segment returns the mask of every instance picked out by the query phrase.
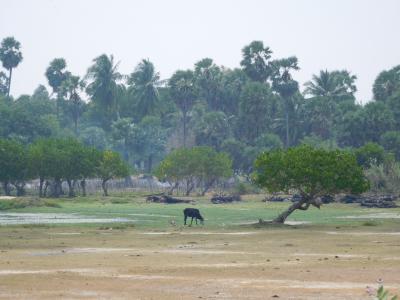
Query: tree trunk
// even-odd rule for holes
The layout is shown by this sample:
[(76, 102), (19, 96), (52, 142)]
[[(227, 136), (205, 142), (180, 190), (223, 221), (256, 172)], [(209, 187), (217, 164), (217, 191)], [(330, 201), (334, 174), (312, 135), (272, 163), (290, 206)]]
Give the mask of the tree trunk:
[(192, 179), (188, 179), (190, 180), (187, 180), (186, 185), (186, 194), (184, 195), (189, 196), (195, 185)]
[(152, 168), (152, 162), (153, 156), (151, 153), (148, 158), (148, 164), (147, 168), (148, 167), (147, 171), (150, 175)]
[(283, 224), (288, 216), (292, 213), (297, 209), (302, 206), (302, 202), (300, 201), (292, 204), (287, 210), (283, 212), (277, 217), (273, 220), (273, 223), (279, 223)]
[(52, 196), (56, 198), (59, 198), (62, 193), (62, 186), (61, 188), (62, 183), (61, 179), (57, 178), (54, 180), (53, 187)]
[(82, 179), (84, 180), (81, 180), (80, 184), (82, 189), (82, 196), (84, 196), (85, 198), (86, 194), (86, 179)]
[(289, 135), (289, 113), (288, 104), (288, 100), (286, 100), (285, 118), (286, 128), (286, 148), (289, 148), (290, 144)]
[(47, 195), (47, 190), (50, 185), (50, 183), (47, 179), (45, 182), (43, 194), (43, 197), (46, 197)]
[(3, 189), (6, 196), (10, 196), (11, 192), (9, 187), (9, 183), (8, 181), (4, 181), (3, 184)]
[(186, 148), (187, 131), (187, 119), (186, 112), (183, 112), (183, 147)]
[(176, 182), (170, 189), (167, 193), (168, 195), (172, 195), (174, 190), (178, 187), (179, 183), (180, 182)]
[(206, 192), (210, 189), (213, 184), (214, 184), (215, 180), (211, 180), (213, 181), (206, 182), (203, 190), (201, 194), (203, 196), (204, 196)]
[(78, 136), (78, 118), (76, 117), (74, 117), (74, 127), (75, 135)]
[(7, 97), (9, 97), (10, 93), (11, 82), (12, 76), (12, 68), (10, 68), (8, 82), (7, 93)]
[(44, 180), (41, 176), (39, 179), (39, 196), (40, 198), (43, 197), (43, 186)]
[(108, 178), (107, 180), (103, 180), (102, 183), (103, 193), (104, 191), (103, 195), (105, 196), (108, 196), (107, 184)]
[(70, 198), (75, 197), (74, 188), (73, 182), (69, 179), (67, 179), (67, 183), (68, 185), (69, 191), (68, 195)]
[(21, 196), (25, 195), (25, 191), (24, 186), (25, 188), (25, 182), (23, 181), (19, 182), (15, 182), (14, 185), (16, 188), (16, 194), (17, 196)]

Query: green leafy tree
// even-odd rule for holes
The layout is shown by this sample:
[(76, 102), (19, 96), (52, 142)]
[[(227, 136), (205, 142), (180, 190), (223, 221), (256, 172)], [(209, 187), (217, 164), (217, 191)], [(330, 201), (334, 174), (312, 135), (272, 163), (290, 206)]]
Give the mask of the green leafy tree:
[(229, 119), (223, 112), (219, 111), (211, 111), (206, 113), (202, 116), (196, 120), (193, 131), (194, 131), (196, 144), (199, 145), (210, 146), (216, 149), (216, 150), (220, 150), (221, 144), (224, 140), (228, 139), (231, 135), (231, 128), (229, 123)]
[(224, 178), (228, 178), (233, 175), (232, 168), (232, 161), (228, 154), (221, 152), (217, 152), (213, 149), (209, 147), (197, 147), (191, 151), (196, 151), (195, 157), (197, 158), (198, 168), (196, 176), (198, 180), (202, 183), (203, 187), (201, 194), (204, 196), (207, 191), (219, 180)]
[(400, 65), (398, 65), (389, 70), (382, 71), (377, 77), (373, 85), (373, 89), (374, 99), (378, 101), (385, 102), (396, 92), (400, 90)]
[(142, 119), (137, 128), (135, 138), (133, 142), (133, 149), (136, 155), (144, 160), (144, 164), (147, 172), (151, 173), (155, 161), (159, 161), (164, 155), (166, 150), (167, 138), (167, 131), (162, 127), (160, 119), (156, 117), (152, 116), (147, 116)]
[(378, 144), (372, 142), (368, 142), (370, 143), (367, 143), (361, 147), (357, 148), (354, 152), (356, 156), (357, 161), (359, 165), (365, 168), (368, 168), (372, 166), (370, 165), (377, 165), (382, 164), (385, 158), (385, 152), (383, 147)]
[(258, 157), (255, 163), (254, 181), (259, 185), (266, 188), (271, 192), (297, 190), (302, 197), (300, 201), (294, 203), (285, 211), (272, 221), (276, 223), (284, 223), (287, 217), (296, 210), (306, 210), (312, 205), (320, 209), (321, 203), (316, 199), (320, 196), (328, 194), (334, 194), (342, 192), (349, 192), (357, 194), (366, 191), (369, 187), (369, 183), (365, 177), (362, 169), (357, 163), (355, 155), (349, 152), (337, 150), (332, 151), (321, 149), (315, 149), (307, 145), (303, 145), (285, 150), (277, 150), (269, 152), (265, 152)]
[(398, 131), (389, 131), (384, 134), (383, 134), (381, 138), (380, 143), (384, 148), (387, 152), (394, 154), (396, 160), (400, 161), (400, 132)]
[(229, 70), (231, 69), (222, 69), (222, 76), (220, 84), (220, 90), (219, 94), (221, 105), (221, 110), (229, 117), (238, 115), (240, 102), (240, 96), (246, 84), (250, 80), (246, 74), (243, 70), (239, 69)]
[(264, 47), (263, 41), (253, 41), (242, 49), (242, 54), (243, 58), (240, 64), (243, 68), (245, 72), (252, 80), (264, 83), (272, 75), (272, 71), (271, 64), (270, 60), (272, 52), (269, 47)]
[(0, 139), (0, 182), (2, 182), (4, 192), (8, 197), (10, 194), (10, 184), (12, 184), (16, 187), (17, 191), (17, 195), (20, 196), (24, 194), (24, 189), (25, 181), (30, 178), (30, 174), (27, 162), (28, 162), (27, 154), (22, 144), (12, 140)]
[(148, 115), (154, 115), (159, 109), (159, 94), (158, 89), (161, 84), (159, 73), (155, 71), (154, 65), (148, 60), (143, 59), (131, 74), (128, 79), (128, 85), (130, 85), (132, 90), (135, 95), (137, 102), (136, 107), (139, 112), (141, 117)]
[(339, 146), (345, 146), (360, 147), (368, 142), (373, 142), (378, 143), (382, 135), (387, 131), (394, 130), (395, 122), (393, 114), (383, 102), (369, 102), (363, 107), (361, 107), (354, 111), (344, 114), (341, 122), (338, 127), (338, 136)]
[(125, 161), (130, 162), (130, 157), (131, 149), (137, 135), (138, 128), (131, 118), (122, 118), (114, 122), (113, 122), (111, 130), (112, 137), (115, 142), (120, 144), (122, 149), (123, 157)]
[(233, 169), (236, 174), (240, 174), (243, 173), (243, 164), (246, 160), (245, 154), (245, 150), (246, 144), (238, 140), (233, 138), (229, 138), (229, 139), (224, 140), (221, 145), (221, 151), (228, 153), (232, 160), (232, 165)]
[(274, 117), (274, 113), (277, 100), (268, 87), (264, 84), (257, 82), (249, 82), (244, 88), (241, 96), (237, 128), (238, 135), (244, 140), (251, 144), (261, 135), (272, 125)]
[(219, 153), (209, 147), (202, 146), (200, 147), (194, 147), (189, 149), (185, 148), (180, 148), (169, 153), (161, 163), (156, 171), (156, 174), (160, 179), (168, 181), (171, 185), (171, 192), (178, 187), (181, 182), (186, 186), (186, 195), (188, 196), (196, 186), (196, 183), (203, 183), (203, 188), (202, 193), (206, 193), (218, 179), (231, 176), (232, 172), (232, 161), (226, 153)]
[(7, 83), (7, 79), (8, 81), (6, 74), (4, 72), (0, 72), (0, 95), (6, 95), (7, 93), (8, 86)]
[(208, 58), (204, 58), (195, 64), (195, 72), (194, 70), (195, 81), (199, 91), (199, 97), (205, 100), (210, 110), (222, 110), (222, 104), (220, 95), (221, 91), (221, 85), (222, 73), (219, 67), (215, 65), (212, 59)]
[(82, 129), (79, 134), (79, 138), (81, 142), (88, 146), (93, 147), (97, 149), (102, 150), (106, 149), (108, 146), (108, 142), (106, 133), (102, 128), (94, 126), (90, 126)]
[(129, 170), (127, 166), (118, 153), (108, 150), (107, 150), (102, 153), (99, 165), (96, 170), (96, 174), (102, 181), (102, 185), (104, 196), (108, 196), (108, 191), (107, 182), (111, 179), (116, 178), (120, 178), (128, 176)]
[(17, 67), (23, 58), (22, 54), (20, 50), (20, 43), (12, 37), (7, 37), (2, 40), (0, 51), (0, 60), (4, 68), (9, 71), (9, 75), (7, 81), (7, 97), (9, 97), (10, 93), (11, 82), (12, 76), (12, 70)]
[(260, 149), (260, 153), (262, 151), (269, 151), (283, 148), (283, 144), (279, 136), (275, 134), (271, 133), (267, 133), (262, 135), (255, 140), (255, 145)]
[(45, 180), (50, 178), (52, 169), (56, 164), (56, 157), (53, 150), (53, 140), (47, 139), (39, 139), (29, 146), (28, 152), (29, 158), (29, 168), (31, 169), (34, 176), (39, 178), (39, 197), (44, 197), (44, 186)]
[(181, 112), (182, 116), (183, 138), (183, 146), (186, 147), (187, 145), (188, 125), (189, 121), (189, 114), (193, 107), (195, 101), (197, 97), (197, 90), (195, 85), (194, 76), (193, 72), (189, 70), (185, 71), (179, 70), (173, 74), (169, 81), (169, 84), (171, 96), (177, 106)]

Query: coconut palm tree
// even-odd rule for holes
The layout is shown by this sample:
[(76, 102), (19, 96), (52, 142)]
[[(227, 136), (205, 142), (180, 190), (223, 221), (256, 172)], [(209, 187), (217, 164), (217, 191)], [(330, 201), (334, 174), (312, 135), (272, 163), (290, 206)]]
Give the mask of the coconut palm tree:
[(134, 71), (130, 75), (127, 82), (136, 97), (137, 101), (137, 109), (141, 117), (148, 115), (152, 115), (156, 113), (158, 109), (159, 100), (159, 96), (158, 89), (161, 85), (159, 73), (155, 71), (154, 65), (147, 59), (143, 59), (137, 66)]
[(117, 82), (122, 79), (122, 75), (117, 70), (120, 63), (114, 63), (114, 59), (113, 55), (108, 56), (103, 54), (93, 60), (94, 64), (88, 69), (85, 79), (91, 81), (85, 91), (91, 96), (91, 100), (98, 106), (106, 110), (113, 118), (119, 119), (119, 109), (116, 96), (117, 88)]
[(340, 71), (334, 71), (330, 72), (326, 70), (325, 71), (321, 70), (319, 76), (313, 74), (312, 80), (305, 83), (306, 90), (304, 91), (307, 96), (307, 94), (315, 97), (318, 96), (338, 98), (353, 96), (357, 89), (354, 83), (357, 78), (355, 75), (351, 75), (348, 71), (344, 70)]

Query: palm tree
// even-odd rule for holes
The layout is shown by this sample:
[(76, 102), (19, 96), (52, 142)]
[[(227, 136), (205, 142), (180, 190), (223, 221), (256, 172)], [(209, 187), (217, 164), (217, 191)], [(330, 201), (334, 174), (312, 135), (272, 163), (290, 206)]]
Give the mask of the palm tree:
[(152, 115), (158, 110), (159, 96), (158, 89), (161, 85), (159, 73), (155, 71), (154, 65), (147, 59), (143, 59), (136, 67), (133, 73), (131, 73), (128, 79), (128, 84), (137, 98), (137, 108), (141, 116)]
[(305, 83), (306, 88), (304, 93), (315, 97), (319, 96), (336, 98), (348, 96), (353, 96), (357, 89), (354, 83), (357, 78), (355, 75), (351, 75), (348, 71), (344, 70), (340, 71), (334, 71), (330, 72), (326, 70), (325, 71), (321, 70), (319, 76), (313, 74), (312, 80)]
[(186, 147), (187, 135), (187, 127), (189, 120), (189, 113), (193, 107), (195, 101), (197, 96), (197, 91), (194, 80), (194, 73), (190, 70), (185, 71), (179, 70), (174, 73), (174, 75), (169, 79), (170, 92), (173, 99), (177, 106), (182, 112), (183, 134), (183, 146)]
[(17, 67), (20, 62), (21, 62), (23, 58), (20, 49), (20, 43), (12, 37), (8, 37), (3, 39), (0, 49), (0, 60), (2, 63), (3, 67), (9, 71), (9, 74), (7, 82), (8, 83), (7, 90), (7, 97), (9, 97), (11, 84), (12, 72), (13, 68)]
[(325, 71), (321, 70), (319, 76), (313, 74), (312, 80), (305, 83), (306, 88), (304, 94), (312, 96), (314, 101), (319, 105), (318, 109), (322, 112), (317, 115), (325, 120), (324, 122), (327, 126), (328, 132), (330, 136), (330, 144), (333, 148), (333, 138), (334, 140), (333, 130), (334, 116), (337, 104), (342, 100), (347, 99), (354, 99), (354, 94), (357, 90), (355, 83), (356, 76), (345, 70), (339, 71), (334, 71), (330, 72), (326, 70)]
[(245, 72), (252, 80), (261, 82), (265, 82), (269, 78), (272, 73), (272, 69), (269, 60), (271, 57), (272, 52), (269, 47), (264, 47), (263, 41), (253, 41), (242, 49), (242, 54), (243, 58), (240, 64)]
[(117, 120), (119, 117), (119, 109), (116, 96), (117, 88), (117, 82), (123, 77), (117, 70), (120, 63), (114, 63), (113, 55), (108, 56), (103, 54), (93, 60), (94, 64), (87, 71), (86, 79), (93, 81), (87, 86), (86, 91), (91, 97), (95, 104), (104, 109), (108, 112), (115, 115)]
[(49, 84), (52, 88), (53, 92), (57, 94), (56, 103), (56, 114), (58, 120), (59, 118), (59, 110), (62, 99), (62, 96), (60, 92), (60, 89), (64, 81), (70, 76), (71, 76), (70, 72), (66, 71), (66, 62), (64, 58), (54, 58), (50, 63), (46, 70), (45, 75), (47, 78)]
[(84, 88), (84, 82), (80, 80), (79, 76), (68, 75), (68, 76), (63, 82), (60, 87), (60, 94), (68, 100), (71, 108), (71, 113), (74, 124), (75, 135), (78, 135), (78, 120), (81, 114), (82, 110), (83, 102), (79, 94)]
[(289, 124), (289, 114), (290, 106), (292, 98), (298, 91), (298, 82), (293, 79), (290, 73), (293, 70), (299, 70), (297, 57), (292, 56), (288, 58), (276, 60), (272, 62), (272, 67), (274, 71), (272, 77), (273, 89), (278, 92), (284, 101), (285, 112), (286, 134), (286, 145), (287, 149), (290, 145)]

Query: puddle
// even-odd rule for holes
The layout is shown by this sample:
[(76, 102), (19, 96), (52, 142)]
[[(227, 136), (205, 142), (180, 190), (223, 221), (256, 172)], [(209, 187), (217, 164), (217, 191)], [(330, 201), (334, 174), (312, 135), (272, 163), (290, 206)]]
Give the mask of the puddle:
[(178, 216), (170, 215), (154, 214), (137, 213), (132, 213), (127, 215), (138, 216), (146, 216), (155, 217), (170, 218), (174, 218)]
[(400, 213), (374, 213), (376, 214), (371, 214), (352, 216), (353, 215), (345, 216), (340, 216), (336, 218), (341, 219), (400, 219)]
[(90, 223), (104, 223), (127, 222), (133, 222), (135, 221), (130, 219), (124, 218), (99, 218), (91, 216), (86, 216), (78, 214), (72, 214), (50, 213), (0, 213), (0, 225), (8, 225), (31, 224), (67, 224)]

